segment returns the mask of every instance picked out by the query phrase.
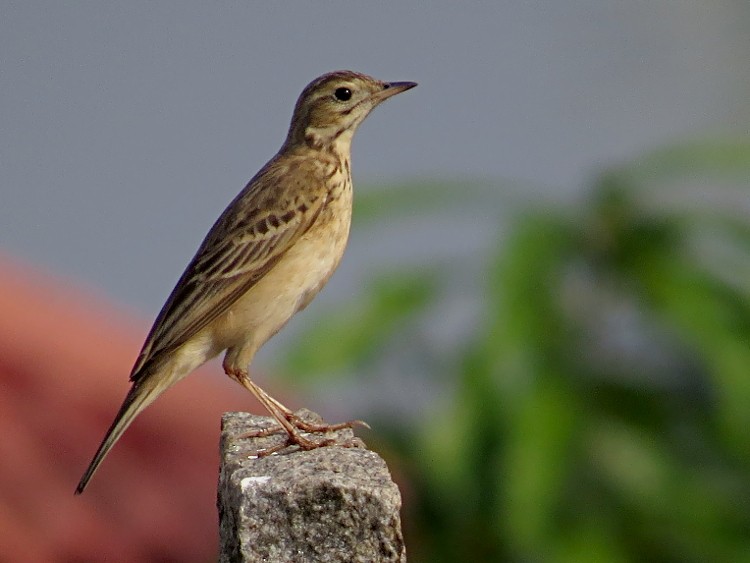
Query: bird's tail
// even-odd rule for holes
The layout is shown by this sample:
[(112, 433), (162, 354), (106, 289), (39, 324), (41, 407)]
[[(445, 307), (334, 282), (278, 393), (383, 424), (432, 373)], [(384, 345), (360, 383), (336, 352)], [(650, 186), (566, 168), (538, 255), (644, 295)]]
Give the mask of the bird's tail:
[(156, 377), (154, 373), (133, 384), (114, 420), (85, 472), (81, 478), (75, 490), (76, 495), (81, 494), (101, 463), (114, 445), (137, 416), (164, 390), (168, 387), (171, 382), (160, 384), (158, 380), (164, 378)]

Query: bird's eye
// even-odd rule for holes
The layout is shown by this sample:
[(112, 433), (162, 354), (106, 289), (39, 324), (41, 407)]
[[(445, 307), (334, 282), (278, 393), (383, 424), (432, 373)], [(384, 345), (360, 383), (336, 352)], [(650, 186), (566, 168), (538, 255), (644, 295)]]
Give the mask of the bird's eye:
[(344, 87), (340, 87), (335, 90), (334, 95), (337, 100), (342, 101), (347, 101), (351, 99), (352, 93), (350, 89)]

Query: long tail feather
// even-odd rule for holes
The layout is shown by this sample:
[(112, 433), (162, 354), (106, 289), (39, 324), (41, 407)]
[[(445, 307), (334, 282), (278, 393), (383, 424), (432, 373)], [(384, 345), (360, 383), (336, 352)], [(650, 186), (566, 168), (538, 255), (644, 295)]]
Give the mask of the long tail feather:
[(95, 473), (106, 456), (114, 445), (133, 421), (167, 386), (156, 383), (157, 378), (152, 375), (140, 381), (132, 386), (109, 429), (77, 486), (75, 492), (77, 496), (84, 491), (89, 481)]

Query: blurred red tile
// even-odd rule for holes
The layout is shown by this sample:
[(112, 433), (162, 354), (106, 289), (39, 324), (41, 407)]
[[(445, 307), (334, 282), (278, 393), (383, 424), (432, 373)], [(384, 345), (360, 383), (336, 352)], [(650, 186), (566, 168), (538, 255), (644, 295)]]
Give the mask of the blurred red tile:
[(225, 410), (261, 410), (246, 392), (225, 378), (218, 363), (212, 363), (166, 392), (136, 420), (113, 450), (83, 495), (75, 498), (72, 491), (128, 390), (128, 374), (148, 328), (146, 321), (140, 326), (114, 307), (69, 286), (64, 280), (47, 276), (0, 256), (0, 428), (0, 559), (10, 561), (208, 561), (217, 559), (218, 536), (215, 498), (218, 467), (218, 443), (220, 416)]

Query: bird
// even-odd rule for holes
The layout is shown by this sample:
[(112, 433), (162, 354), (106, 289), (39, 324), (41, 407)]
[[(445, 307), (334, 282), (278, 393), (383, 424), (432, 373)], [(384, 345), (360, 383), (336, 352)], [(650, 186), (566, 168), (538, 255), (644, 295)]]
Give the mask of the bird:
[(287, 436), (287, 442), (306, 450), (330, 444), (330, 440), (314, 441), (301, 434), (351, 426), (355, 421), (334, 425), (307, 423), (259, 387), (248, 375), (249, 366), (258, 349), (284, 326), (292, 316), (306, 307), (330, 278), (342, 258), (349, 235), (352, 210), (351, 145), (354, 132), (371, 111), (383, 101), (418, 85), (414, 82), (385, 82), (355, 71), (344, 70), (327, 73), (310, 82), (298, 97), (285, 141), (277, 152), (236, 196), (212, 226), (156, 318), (130, 373), (131, 388), (74, 492), (81, 495), (106, 456), (135, 418), (165, 390), (200, 366), (225, 351), (222, 366), (226, 374), (247, 389), (275, 419)]

